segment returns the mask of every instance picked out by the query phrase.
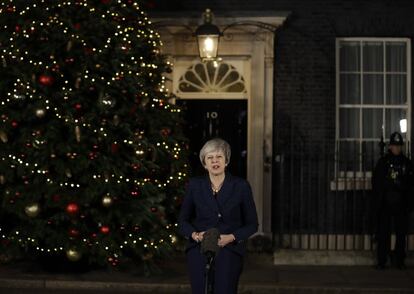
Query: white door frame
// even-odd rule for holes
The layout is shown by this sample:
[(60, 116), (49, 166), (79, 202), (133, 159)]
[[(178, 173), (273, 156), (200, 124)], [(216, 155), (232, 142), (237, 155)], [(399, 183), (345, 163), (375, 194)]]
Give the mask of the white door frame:
[[(219, 44), (219, 55), (224, 61), (239, 60), (245, 60), (246, 70), (242, 73), (245, 79), (248, 88), (243, 98), (248, 99), (248, 135), (247, 178), (251, 185), (256, 205), (259, 221), (259, 234), (271, 234), (272, 180), (272, 149), (273, 119), (274, 61), (274, 33), (254, 26), (239, 25), (227, 29)], [(185, 29), (173, 23), (183, 24), (195, 31), (201, 20), (201, 15), (183, 16), (169, 14), (169, 16), (152, 18), (154, 22), (160, 22), (172, 24), (158, 28), (163, 44), (162, 53), (167, 55), (172, 63), (179, 66), (192, 60), (198, 60), (198, 48), (194, 37)], [(262, 12), (249, 12), (245, 18), (242, 13), (232, 12), (232, 15), (221, 16), (217, 15), (212, 21), (222, 29), (230, 24), (238, 22), (251, 23), (265, 23), (277, 27), (281, 26), (289, 14), (285, 12), (266, 13), (265, 17)], [(205, 93), (199, 98), (210, 99), (228, 99), (228, 95), (217, 93)], [(188, 99), (192, 96), (176, 92), (177, 97)], [(171, 84), (166, 87), (172, 89), (178, 89), (177, 85)], [(171, 81), (178, 81), (177, 77), (171, 77)], [(234, 98), (241, 99), (233, 94)]]

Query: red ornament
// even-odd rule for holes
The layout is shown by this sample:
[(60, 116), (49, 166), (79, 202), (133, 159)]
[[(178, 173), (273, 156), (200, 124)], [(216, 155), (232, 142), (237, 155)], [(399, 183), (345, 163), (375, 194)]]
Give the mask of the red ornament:
[(65, 63), (70, 64), (72, 64), (74, 62), (74, 58), (72, 56), (71, 58), (67, 58), (65, 59)]
[(76, 105), (74, 106), (77, 111), (78, 109), (78, 111), (82, 109), (82, 105), (80, 103), (76, 103), (78, 104), (74, 104)]
[(160, 132), (163, 137), (165, 137), (169, 135), (170, 135), (171, 131), (169, 128), (163, 128)]
[(89, 159), (92, 160), (96, 159), (98, 157), (96, 152), (90, 152), (88, 155)]
[(139, 195), (139, 191), (135, 190), (133, 191), (131, 191), (131, 196), (136, 197), (140, 196)]
[(129, 44), (125, 44), (121, 45), (121, 50), (122, 50), (126, 52), (130, 51), (131, 47)]
[(138, 107), (135, 103), (131, 108), (129, 112), (130, 115), (133, 115), (136, 111), (138, 108)]
[(52, 66), (51, 70), (54, 72), (59, 72), (60, 68), (61, 67), (57, 64), (56, 64)]
[(78, 204), (74, 203), (69, 203), (66, 208), (67, 213), (72, 214), (77, 214), (79, 212), (79, 208)]
[(79, 23), (75, 23), (74, 26), (75, 30), (80, 30), (81, 26), (81, 24)]
[(148, 8), (148, 9), (152, 9), (156, 7), (156, 6), (155, 2), (151, 1), (148, 1), (146, 4)]
[(38, 79), (38, 80), (40, 84), (45, 86), (49, 86), (53, 85), (54, 81), (54, 78), (52, 76), (44, 75), (40, 75)]
[(111, 146), (111, 152), (113, 153), (117, 153), (119, 149), (119, 145), (116, 143), (112, 143)]
[(151, 207), (151, 212), (155, 213), (156, 212), (159, 210), (155, 207)]
[(11, 122), (11, 126), (14, 128), (17, 128), (18, 126), (18, 122), (14, 120)]
[(68, 232), (70, 237), (78, 237), (80, 233), (79, 232), (79, 231), (73, 228), (68, 231), (70, 232)]
[(140, 164), (132, 164), (131, 166), (135, 171), (140, 170), (141, 167)]
[(1, 243), (3, 244), (1, 245), (8, 246), (10, 244), (10, 240), (8, 239), (2, 239)]
[(108, 226), (102, 226), (100, 229), (100, 231), (104, 234), (108, 234), (110, 230)]
[(87, 55), (89, 55), (93, 53), (93, 49), (88, 47), (85, 47), (84, 49), (84, 53)]
[(22, 31), (21, 30), (21, 26), (17, 25), (15, 27), (15, 31), (18, 32)]

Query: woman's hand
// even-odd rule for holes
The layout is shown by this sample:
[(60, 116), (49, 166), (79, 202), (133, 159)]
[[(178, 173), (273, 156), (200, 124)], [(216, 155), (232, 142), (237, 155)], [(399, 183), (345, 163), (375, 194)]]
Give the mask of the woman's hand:
[(204, 233), (206, 232), (202, 231), (204, 232), (193, 232), (191, 236), (193, 240), (197, 242), (201, 242), (203, 239)]
[(232, 242), (235, 241), (235, 236), (232, 234), (221, 234), (219, 239), (218, 244), (219, 247), (223, 247)]

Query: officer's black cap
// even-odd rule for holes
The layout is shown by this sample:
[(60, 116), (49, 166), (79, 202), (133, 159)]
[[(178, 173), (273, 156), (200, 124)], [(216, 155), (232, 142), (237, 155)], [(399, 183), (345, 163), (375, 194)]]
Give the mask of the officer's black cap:
[(390, 145), (404, 145), (404, 141), (402, 136), (399, 132), (395, 132), (391, 134), (390, 139)]

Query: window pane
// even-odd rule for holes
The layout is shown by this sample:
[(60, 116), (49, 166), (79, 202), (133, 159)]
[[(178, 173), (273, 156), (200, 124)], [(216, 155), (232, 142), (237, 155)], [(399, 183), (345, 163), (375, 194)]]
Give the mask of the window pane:
[(404, 109), (386, 109), (386, 116), (385, 127), (386, 135), (388, 138), (390, 134), (397, 131), (401, 132), (400, 124), (400, 120), (407, 119), (406, 110)]
[(359, 164), (359, 143), (356, 141), (340, 141), (339, 144), (339, 152), (338, 157), (339, 171), (356, 171), (360, 169)]
[(363, 171), (373, 171), (377, 161), (380, 157), (380, 152), (379, 141), (374, 141), (376, 142), (363, 142), (362, 145), (362, 163)]
[(386, 66), (388, 72), (406, 72), (407, 70), (407, 66), (406, 53), (407, 47), (405, 42), (387, 42), (386, 45), (386, 60), (387, 68)]
[(361, 103), (360, 96), (360, 75), (358, 74), (341, 74), (340, 77), (340, 104), (359, 104)]
[(383, 82), (384, 79), (382, 74), (367, 74), (363, 76), (363, 104), (384, 104), (383, 91), (384, 93)]
[(341, 41), (339, 44), (340, 62), (340, 71), (360, 71), (360, 42)]
[(405, 104), (407, 101), (406, 80), (406, 75), (396, 74), (387, 74), (387, 90), (386, 103), (389, 104)]
[(340, 121), (339, 119), (340, 127), (340, 135), (339, 133), (340, 138), (359, 138), (360, 136), (360, 109), (354, 109), (342, 108), (339, 110), (340, 116)]
[(381, 72), (383, 71), (383, 59), (384, 55), (383, 48), (383, 42), (363, 42), (363, 70), (364, 72), (368, 71)]
[(378, 139), (381, 137), (382, 133), (383, 109), (363, 109), (363, 138)]

